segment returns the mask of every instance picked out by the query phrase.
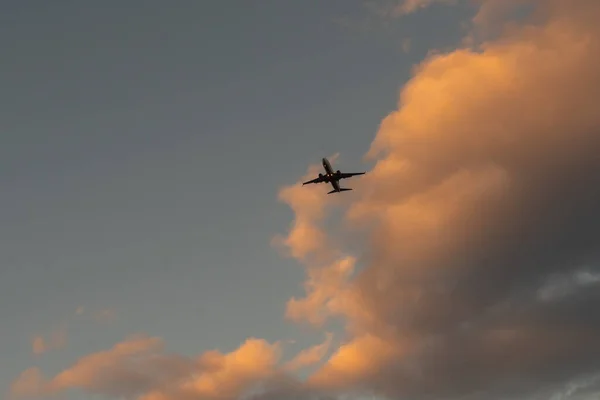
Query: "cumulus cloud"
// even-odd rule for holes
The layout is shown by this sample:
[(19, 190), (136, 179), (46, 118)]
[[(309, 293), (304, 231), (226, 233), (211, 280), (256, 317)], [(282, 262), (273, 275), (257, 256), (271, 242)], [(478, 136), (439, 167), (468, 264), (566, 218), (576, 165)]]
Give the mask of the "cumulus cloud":
[(287, 370), (294, 371), (304, 367), (311, 366), (319, 362), (323, 359), (327, 353), (331, 345), (333, 338), (333, 333), (327, 332), (324, 342), (322, 343), (301, 351), (290, 361), (283, 367)]
[[(597, 27), (600, 3), (589, 0), (535, 2), (534, 22), (507, 30), (496, 40), (486, 42), (478, 52), (464, 49), (433, 56), (420, 65), (411, 81), (402, 90), (398, 109), (385, 119), (367, 156), (377, 164), (363, 180), (345, 217), (357, 231), (369, 232), (368, 252), (359, 256), (365, 263), (358, 275), (335, 291), (309, 267), (306, 302), (330, 310), (333, 303), (338, 314), (345, 315), (354, 339), (345, 344), (311, 379), (315, 385), (328, 388), (363, 387), (393, 398), (412, 396), (425, 399), (456, 399), (479, 395), (492, 399), (505, 395), (527, 395), (600, 369), (600, 331), (598, 277), (600, 249), (600, 175), (600, 158), (596, 154), (600, 144), (600, 31)], [(312, 295), (325, 291), (327, 296)]]
[(57, 394), (72, 388), (84, 389), (92, 393), (111, 395), (131, 394), (148, 387), (155, 382), (153, 374), (156, 367), (153, 362), (159, 360), (155, 358), (162, 346), (162, 341), (158, 338), (142, 336), (133, 336), (107, 350), (94, 353), (81, 358), (71, 367), (66, 369), (50, 379), (46, 378), (38, 368), (32, 368), (26, 371), (13, 383), (12, 390), (13, 395), (19, 397), (40, 397)]
[(96, 352), (79, 359), (75, 364), (51, 378), (46, 378), (38, 368), (32, 368), (23, 372), (12, 386), (12, 393), (15, 398), (32, 397), (43, 397), (60, 394), (70, 389), (80, 389), (90, 393), (114, 397), (138, 398), (142, 400), (165, 400), (185, 398), (194, 399), (234, 399), (245, 391), (251, 389), (252, 385), (273, 376), (280, 358), (280, 347), (279, 343), (271, 344), (263, 340), (250, 338), (234, 351), (224, 354), (216, 350), (208, 351), (195, 358), (191, 358), (164, 352), (164, 344), (160, 338), (139, 335), (130, 337), (107, 350)]
[[(286, 310), (286, 317), (296, 322), (306, 321), (319, 327), (329, 316), (338, 314), (339, 301), (334, 297), (346, 284), (353, 275), (356, 259), (344, 253), (341, 249), (340, 240), (326, 234), (324, 227), (327, 214), (331, 211), (334, 206), (340, 205), (343, 199), (339, 198), (330, 198), (329, 202), (323, 201), (322, 187), (318, 185), (302, 186), (298, 183), (311, 178), (323, 170), (320, 165), (311, 165), (307, 172), (297, 184), (291, 185), (282, 189), (279, 194), (279, 199), (289, 205), (296, 215), (287, 236), (277, 236), (272, 243), (280, 248), (287, 249), (288, 254), (300, 261), (306, 266), (309, 278), (304, 285), (307, 296), (301, 299), (291, 298), (288, 302)], [(332, 162), (336, 162), (337, 154), (327, 158)]]
[(176, 385), (152, 391), (141, 397), (140, 400), (167, 400), (184, 398), (195, 399), (236, 399), (257, 384), (275, 375), (277, 364), (280, 358), (280, 351), (279, 344), (270, 344), (263, 340), (251, 338), (234, 351), (228, 354), (223, 354), (217, 351), (210, 351), (203, 354), (196, 360), (195, 367), (192, 373), (183, 379)]

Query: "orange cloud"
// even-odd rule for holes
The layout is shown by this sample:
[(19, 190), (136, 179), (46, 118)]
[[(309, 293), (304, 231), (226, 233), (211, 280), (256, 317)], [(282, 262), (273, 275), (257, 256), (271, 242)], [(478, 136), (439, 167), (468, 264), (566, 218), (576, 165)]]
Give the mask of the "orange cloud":
[[(309, 381), (320, 387), (366, 387), (393, 398), (405, 396), (454, 399), (475, 391), (489, 392), (489, 398), (502, 394), (491, 387), (523, 394), (576, 378), (580, 374), (600, 370), (600, 346), (591, 339), (600, 334), (600, 320), (591, 314), (599, 306), (596, 283), (570, 285), (566, 295), (548, 297), (547, 278), (556, 273), (569, 276), (585, 265), (593, 269), (587, 276), (597, 276), (600, 254), (597, 238), (600, 233), (600, 177), (600, 160), (596, 151), (600, 146), (600, 31), (596, 26), (600, 15), (600, 2), (587, 0), (514, 3), (498, 10), (499, 3), (484, 0), (476, 21), (482, 22), (524, 3), (536, 6), (533, 22), (505, 30), (499, 38), (485, 43), (478, 51), (462, 49), (428, 58), (401, 92), (398, 110), (386, 117), (367, 155), (377, 165), (364, 177), (342, 223), (368, 238), (367, 253), (343, 253), (344, 243), (335, 242), (338, 259), (362, 260), (358, 274), (341, 279), (325, 279), (323, 264), (307, 264), (306, 299), (292, 299), (288, 305), (288, 316), (320, 323), (330, 314), (342, 314), (354, 336)], [(290, 201), (302, 202), (300, 193)]]
[(292, 371), (298, 370), (298, 369), (313, 365), (321, 361), (328, 351), (331, 345), (333, 337), (333, 334), (328, 332), (324, 342), (318, 345), (303, 350), (299, 353), (290, 361), (284, 366), (284, 369)]
[(275, 369), (280, 357), (280, 351), (278, 343), (271, 345), (263, 340), (250, 338), (235, 351), (228, 354), (222, 354), (217, 351), (210, 351), (202, 355), (197, 362), (198, 367), (190, 377), (181, 381), (177, 387), (172, 387), (166, 390), (151, 392), (141, 398), (141, 400), (176, 399), (184, 397), (188, 398), (211, 399), (234, 399), (257, 383), (270, 377), (275, 373)]
[(12, 395), (16, 397), (44, 397), (63, 393), (70, 389), (79, 388), (91, 393), (117, 397), (137, 397), (141, 400), (162, 399), (174, 399), (184, 397), (207, 399), (234, 399), (253, 385), (276, 374), (280, 357), (280, 347), (278, 343), (270, 344), (263, 340), (250, 338), (237, 349), (225, 355), (215, 350), (206, 352), (194, 359), (164, 353), (162, 340), (156, 337), (140, 336), (133, 336), (107, 350), (102, 351), (85, 356), (71, 366), (50, 379), (45, 378), (39, 369), (35, 368), (24, 371), (12, 386)]
[[(319, 163), (309, 167), (306, 173), (296, 184), (285, 187), (279, 192), (279, 200), (290, 206), (294, 213), (295, 217), (288, 235), (284, 237), (279, 235), (274, 238), (272, 244), (288, 251), (291, 256), (300, 260), (309, 261), (312, 257), (316, 257), (318, 263), (336, 256), (330, 250), (335, 248), (331, 238), (327, 237), (323, 230), (322, 225), (331, 203), (323, 200), (321, 186), (315, 185), (301, 186), (302, 182), (313, 178), (323, 171)], [(334, 163), (339, 155), (335, 154), (327, 158)]]
[(335, 261), (330, 265), (307, 269), (309, 277), (305, 285), (307, 296), (302, 299), (293, 298), (288, 301), (286, 312), (287, 317), (297, 322), (305, 320), (312, 324), (319, 326), (330, 316), (339, 312), (338, 301), (338, 297), (342, 293), (354, 270), (355, 259), (351, 257), (346, 257)]
[(378, 369), (381, 365), (383, 361), (396, 359), (402, 355), (402, 351), (397, 345), (387, 342), (382, 339), (372, 335), (367, 334), (355, 338), (351, 341), (341, 346), (329, 360), (327, 364), (310, 377), (309, 384), (317, 387), (326, 388), (348, 389), (357, 380), (378, 373)]
[(63, 392), (72, 388), (80, 388), (93, 393), (114, 394), (135, 392), (139, 387), (149, 383), (150, 378), (144, 376), (145, 362), (151, 361), (153, 357), (162, 346), (162, 341), (157, 338), (142, 336), (134, 336), (108, 350), (90, 354), (77, 361), (74, 365), (58, 374), (52, 379), (46, 379), (37, 367), (26, 371), (12, 384), (12, 395), (19, 397), (39, 397), (48, 396)]
[(43, 337), (38, 335), (39, 336), (35, 336), (32, 340), (32, 350), (34, 354), (41, 354), (47, 351), (47, 347), (45, 341)]
[[(323, 224), (327, 214), (333, 206), (341, 204), (343, 199), (323, 196), (322, 188), (318, 185), (310, 186), (302, 186), (301, 182), (311, 179), (321, 171), (320, 165), (311, 165), (304, 176), (295, 185), (287, 186), (280, 191), (279, 198), (293, 209), (295, 217), (289, 232), (286, 237), (276, 236), (273, 243), (288, 250), (290, 255), (306, 265), (309, 277), (304, 286), (307, 294), (305, 298), (291, 298), (288, 302), (286, 309), (286, 317), (296, 322), (305, 321), (317, 326), (322, 325), (330, 316), (341, 313), (339, 298), (346, 284), (352, 276), (356, 260), (340, 250), (339, 241), (325, 234)], [(332, 162), (336, 162), (337, 154), (327, 158)]]
[(33, 367), (22, 372), (18, 378), (12, 383), (10, 392), (13, 398), (32, 398), (44, 396), (48, 389), (48, 385), (39, 368)]
[(121, 379), (122, 375), (134, 374), (133, 370), (136, 356), (149, 357), (162, 348), (162, 342), (159, 338), (136, 336), (117, 344), (109, 350), (92, 354), (82, 358), (74, 365), (53, 378), (50, 385), (54, 391), (61, 391), (78, 387), (100, 392), (103, 388), (117, 386), (128, 383)]

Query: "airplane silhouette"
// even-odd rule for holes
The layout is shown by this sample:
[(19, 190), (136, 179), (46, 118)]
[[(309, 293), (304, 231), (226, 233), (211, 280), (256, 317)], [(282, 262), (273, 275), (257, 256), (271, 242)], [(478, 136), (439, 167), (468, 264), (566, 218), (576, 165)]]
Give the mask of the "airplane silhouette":
[(303, 185), (317, 183), (330, 183), (334, 189), (326, 194), (337, 193), (344, 191), (349, 191), (353, 189), (349, 188), (341, 188), (339, 184), (339, 180), (349, 178), (353, 176), (366, 174), (365, 172), (353, 173), (343, 173), (339, 170), (334, 172), (329, 161), (325, 158), (322, 159), (322, 164), (325, 170), (325, 174), (319, 173), (318, 177), (312, 180), (303, 183)]

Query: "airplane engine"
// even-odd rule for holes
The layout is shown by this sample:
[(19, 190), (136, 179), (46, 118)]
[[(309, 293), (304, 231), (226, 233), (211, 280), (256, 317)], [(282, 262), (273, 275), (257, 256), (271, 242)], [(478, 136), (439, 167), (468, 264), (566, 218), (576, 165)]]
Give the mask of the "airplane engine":
[(319, 178), (323, 179), (321, 178), (323, 178), (323, 174), (321, 173), (318, 174)]
[(341, 171), (339, 170), (337, 170), (336, 173), (337, 175), (341, 175)]

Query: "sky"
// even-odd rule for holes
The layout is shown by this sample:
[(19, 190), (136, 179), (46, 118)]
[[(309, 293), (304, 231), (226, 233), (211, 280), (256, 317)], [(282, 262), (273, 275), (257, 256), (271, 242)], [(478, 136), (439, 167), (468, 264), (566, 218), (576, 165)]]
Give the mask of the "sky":
[[(7, 399), (263, 400), (420, 399), (430, 400), (592, 400), (600, 396), (600, 241), (600, 160), (596, 154), (600, 144), (600, 4), (595, 0), (369, 0), (222, 2), (105, 1), (92, 6), (67, 0), (48, 3), (5, 0), (0, 7), (0, 43), (5, 50), (0, 69), (0, 187), (0, 393)], [(329, 157), (335, 169), (368, 174), (342, 182), (355, 190), (328, 197), (325, 185), (300, 186), (321, 171), (320, 158)]]

